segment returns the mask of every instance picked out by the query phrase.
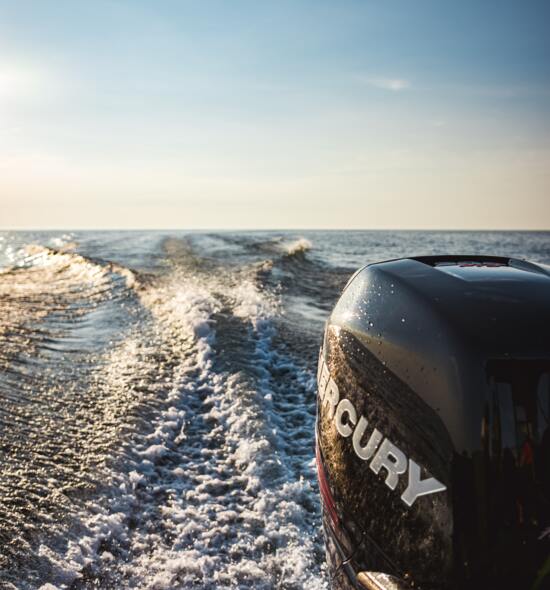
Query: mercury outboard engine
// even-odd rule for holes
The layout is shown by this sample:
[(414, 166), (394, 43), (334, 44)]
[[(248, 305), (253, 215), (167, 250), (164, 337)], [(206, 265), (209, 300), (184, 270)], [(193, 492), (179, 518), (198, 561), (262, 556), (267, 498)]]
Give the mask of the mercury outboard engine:
[(414, 588), (425, 590), (489, 589), (542, 590), (550, 587), (550, 267), (521, 260), (480, 256), (428, 256), (389, 261), (365, 266), (351, 278), (327, 323), (318, 369), (317, 461), (328, 560), (333, 588), (383, 590)]

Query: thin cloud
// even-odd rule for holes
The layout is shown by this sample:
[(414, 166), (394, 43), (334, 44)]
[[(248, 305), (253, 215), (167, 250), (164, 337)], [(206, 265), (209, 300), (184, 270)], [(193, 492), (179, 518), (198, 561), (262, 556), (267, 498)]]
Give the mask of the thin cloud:
[(394, 78), (370, 78), (366, 80), (369, 85), (385, 90), (396, 91), (396, 92), (405, 90), (411, 87), (410, 81), (404, 79)]

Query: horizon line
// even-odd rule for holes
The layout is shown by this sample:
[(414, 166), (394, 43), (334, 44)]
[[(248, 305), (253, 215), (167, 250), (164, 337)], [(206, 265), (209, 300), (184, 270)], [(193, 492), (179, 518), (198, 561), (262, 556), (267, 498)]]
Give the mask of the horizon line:
[(412, 232), (523, 232), (540, 233), (550, 232), (550, 228), (443, 228), (390, 228), (333, 228), (315, 227), (303, 228), (281, 227), (277, 228), (261, 227), (250, 228), (236, 227), (232, 228), (222, 227), (202, 227), (198, 228), (174, 227), (160, 227), (156, 228), (138, 227), (77, 227), (53, 226), (51, 227), (0, 227), (0, 232), (65, 231), (123, 231), (132, 232), (139, 231), (143, 232), (148, 231), (181, 231), (204, 232), (223, 232), (286, 231), (303, 232), (312, 231), (337, 232), (347, 231), (352, 232), (381, 231)]

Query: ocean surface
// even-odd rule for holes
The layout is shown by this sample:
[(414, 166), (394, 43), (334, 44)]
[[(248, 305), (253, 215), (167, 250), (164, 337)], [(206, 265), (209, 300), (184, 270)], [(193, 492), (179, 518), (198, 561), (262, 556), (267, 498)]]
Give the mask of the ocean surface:
[(368, 262), (410, 255), (445, 253), (506, 255), (550, 264), (550, 233), (546, 232), (203, 232), (0, 232), (0, 588), (52, 590), (56, 588), (85, 589), (251, 588), (328, 589), (314, 461), (315, 381), (317, 355), (325, 319), (352, 271)]

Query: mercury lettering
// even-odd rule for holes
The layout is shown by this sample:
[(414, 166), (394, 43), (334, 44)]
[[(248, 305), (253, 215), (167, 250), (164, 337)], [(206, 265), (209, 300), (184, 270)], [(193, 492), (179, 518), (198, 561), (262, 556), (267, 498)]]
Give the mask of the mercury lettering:
[(422, 479), (420, 466), (375, 428), (366, 436), (368, 421), (366, 417), (358, 413), (353, 404), (346, 398), (341, 399), (338, 386), (330, 374), (321, 350), (318, 371), (318, 388), (319, 402), (326, 411), (329, 419), (333, 421), (339, 435), (345, 438), (352, 437), (352, 447), (358, 458), (364, 461), (370, 461), (369, 466), (372, 471), (377, 474), (383, 469), (386, 474), (385, 483), (391, 490), (395, 490), (401, 476), (408, 472), (407, 478), (408, 484), (400, 499), (410, 508), (419, 497), (445, 491), (446, 486), (433, 477)]

